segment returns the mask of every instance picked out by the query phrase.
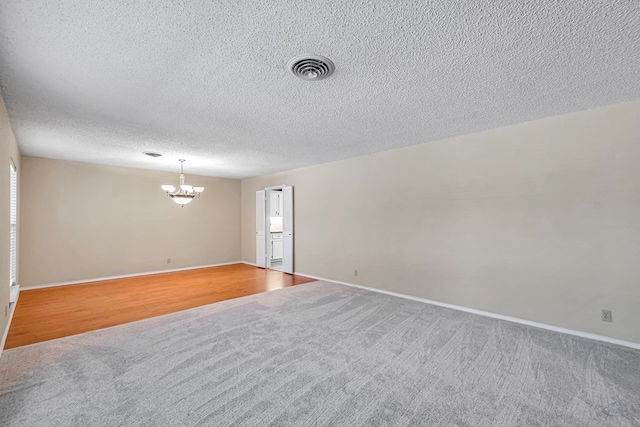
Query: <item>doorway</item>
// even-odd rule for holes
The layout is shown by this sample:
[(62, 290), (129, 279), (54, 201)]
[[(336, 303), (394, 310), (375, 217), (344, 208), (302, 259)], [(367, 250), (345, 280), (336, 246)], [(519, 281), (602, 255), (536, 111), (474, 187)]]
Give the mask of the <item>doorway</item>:
[(256, 265), (263, 268), (267, 268), (293, 274), (293, 187), (284, 185), (265, 188), (256, 192)]

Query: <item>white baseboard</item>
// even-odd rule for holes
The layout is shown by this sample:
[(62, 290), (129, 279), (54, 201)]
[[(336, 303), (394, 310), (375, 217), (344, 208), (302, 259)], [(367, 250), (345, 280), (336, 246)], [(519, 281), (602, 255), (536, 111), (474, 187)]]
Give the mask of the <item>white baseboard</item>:
[(0, 343), (0, 357), (1, 357), (4, 350), (4, 348), (11, 324), (15, 309), (17, 305), (17, 302), (19, 298), (19, 291), (17, 295), (16, 294), (15, 302), (11, 303), (10, 306), (8, 316), (8, 321)]
[(318, 280), (326, 281), (362, 289), (429, 304), (466, 312), (516, 323), (566, 334), (628, 347), (635, 349), (640, 349), (640, 343), (631, 342), (605, 336), (570, 329), (504, 315), (446, 303), (394, 292), (365, 286), (309, 275), (304, 273), (296, 272), (293, 274)]
[(241, 261), (241, 263), (256, 267), (258, 267), (257, 264), (245, 261)]
[(116, 279), (134, 277), (182, 271), (205, 268), (215, 267), (243, 263), (242, 261), (234, 261), (225, 263), (197, 266), (165, 270), (146, 272), (104, 277), (79, 280), (75, 281), (51, 283), (38, 285), (25, 286), (21, 286), (22, 291), (26, 290), (39, 289), (53, 287), (70, 285), (102, 281)]
[[(581, 337), (623, 346), (635, 349), (640, 349), (640, 343), (636, 343), (586, 332), (574, 330), (519, 318), (494, 313), (437, 301), (366, 286), (321, 277), (299, 272), (294, 272), (295, 275), (306, 277), (313, 279), (335, 283), (402, 298), (461, 311), (498, 319), (557, 332)], [(221, 266), (235, 264), (244, 264), (256, 267), (256, 264), (245, 261), (232, 262), (167, 270), (140, 273), (91, 279), (69, 282), (64, 282), (30, 286), (21, 286), (22, 290), (36, 289), (85, 283), (107, 280), (164, 273)], [(11, 305), (9, 320), (0, 345), (0, 356), (6, 340), (16, 304)]]

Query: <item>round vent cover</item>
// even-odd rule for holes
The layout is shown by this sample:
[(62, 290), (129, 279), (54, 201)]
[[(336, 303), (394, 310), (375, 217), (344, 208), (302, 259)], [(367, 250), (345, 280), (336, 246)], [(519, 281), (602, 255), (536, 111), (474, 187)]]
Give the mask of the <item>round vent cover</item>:
[(142, 154), (144, 154), (151, 157), (157, 158), (162, 156), (162, 154), (154, 152), (145, 152)]
[(294, 75), (305, 80), (320, 80), (329, 77), (333, 72), (335, 68), (334, 63), (326, 57), (313, 55), (304, 55), (293, 58), (289, 62), (289, 69)]

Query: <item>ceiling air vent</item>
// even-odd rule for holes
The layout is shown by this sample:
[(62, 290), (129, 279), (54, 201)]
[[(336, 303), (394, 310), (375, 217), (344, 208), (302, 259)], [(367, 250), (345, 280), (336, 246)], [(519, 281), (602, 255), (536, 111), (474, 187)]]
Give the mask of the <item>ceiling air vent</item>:
[(334, 63), (326, 57), (313, 55), (304, 55), (293, 58), (289, 62), (289, 70), (296, 76), (305, 80), (320, 80), (329, 77), (333, 72), (335, 68)]
[(151, 157), (157, 158), (162, 156), (162, 154), (154, 152), (145, 152), (142, 154), (144, 154)]

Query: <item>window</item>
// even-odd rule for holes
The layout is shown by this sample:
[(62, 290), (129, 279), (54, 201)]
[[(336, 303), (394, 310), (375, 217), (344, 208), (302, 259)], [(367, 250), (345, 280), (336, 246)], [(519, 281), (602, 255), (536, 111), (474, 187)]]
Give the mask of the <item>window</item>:
[(11, 161), (10, 166), (10, 275), (9, 282), (10, 286), (15, 285), (17, 281), (17, 172), (15, 164)]

